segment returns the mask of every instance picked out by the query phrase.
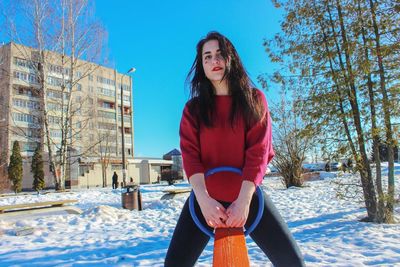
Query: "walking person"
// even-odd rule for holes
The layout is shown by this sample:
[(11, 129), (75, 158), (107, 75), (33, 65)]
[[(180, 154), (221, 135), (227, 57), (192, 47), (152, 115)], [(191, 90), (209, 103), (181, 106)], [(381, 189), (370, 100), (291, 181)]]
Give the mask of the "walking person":
[[(274, 154), (272, 143), (271, 121), (266, 100), (264, 94), (253, 86), (232, 43), (224, 36), (217, 32), (211, 32), (197, 44), (197, 54), (187, 79), (190, 83), (191, 97), (184, 109), (180, 126), (180, 142), (184, 168), (195, 194), (195, 207), (200, 221), (210, 229), (221, 227), (248, 227), (256, 216), (258, 209), (258, 199), (255, 193), (256, 186), (261, 185), (267, 164), (272, 160)], [(268, 196), (264, 194), (264, 212), (259, 223), (250, 236), (268, 257), (275, 266), (304, 266), (301, 253), (287, 226)], [(198, 258), (209, 241), (209, 237), (199, 229), (191, 217), (187, 200), (184, 206), (171, 239), (165, 260), (165, 266), (194, 266)], [(242, 175), (229, 172), (219, 172), (205, 178), (205, 172), (221, 166), (229, 166), (242, 170)]]
[(117, 189), (118, 187), (118, 176), (115, 170), (114, 173), (112, 177), (112, 187), (113, 189)]

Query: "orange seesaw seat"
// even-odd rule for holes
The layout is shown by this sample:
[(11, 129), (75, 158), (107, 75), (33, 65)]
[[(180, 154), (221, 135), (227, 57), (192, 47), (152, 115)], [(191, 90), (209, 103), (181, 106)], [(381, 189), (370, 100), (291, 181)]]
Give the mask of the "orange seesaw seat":
[(214, 248), (213, 263), (213, 267), (249, 267), (250, 265), (243, 228), (216, 228), (215, 231)]

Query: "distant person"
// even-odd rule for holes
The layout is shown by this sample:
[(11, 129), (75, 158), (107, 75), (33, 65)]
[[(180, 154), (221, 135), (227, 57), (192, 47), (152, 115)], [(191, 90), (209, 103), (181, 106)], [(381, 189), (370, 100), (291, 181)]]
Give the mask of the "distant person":
[[(255, 193), (256, 187), (262, 183), (266, 167), (273, 157), (271, 120), (264, 94), (254, 86), (244, 68), (233, 44), (224, 36), (217, 32), (211, 32), (197, 44), (197, 55), (188, 76), (191, 88), (191, 98), (184, 107), (180, 127), (180, 140), (184, 169), (192, 186), (195, 197), (195, 205), (199, 206), (199, 219), (207, 224), (208, 229), (223, 228), (233, 228), (247, 226), (253, 222), (247, 218), (254, 218), (258, 211), (258, 198)], [(290, 231), (269, 197), (264, 192), (264, 212), (260, 221), (250, 236), (268, 257), (274, 266), (304, 266), (303, 257)], [(188, 199), (183, 208), (172, 237), (165, 259), (165, 266), (194, 266), (210, 238), (198, 228), (190, 216)], [(230, 166), (242, 169), (242, 175), (227, 172), (210, 175), (206, 180), (205, 175), (206, 171), (223, 166)]]
[(114, 170), (114, 173), (112, 177), (112, 187), (113, 189), (117, 189), (118, 187), (118, 176), (116, 172)]
[(347, 162), (347, 166), (350, 173), (351, 172), (353, 171), (353, 163), (351, 158), (349, 158)]
[(345, 173), (347, 170), (348, 169), (347, 160), (345, 161), (343, 161), (342, 165), (341, 168), (342, 166), (342, 171)]
[(325, 165), (325, 170), (326, 172), (330, 172), (331, 170), (331, 166), (329, 160)]

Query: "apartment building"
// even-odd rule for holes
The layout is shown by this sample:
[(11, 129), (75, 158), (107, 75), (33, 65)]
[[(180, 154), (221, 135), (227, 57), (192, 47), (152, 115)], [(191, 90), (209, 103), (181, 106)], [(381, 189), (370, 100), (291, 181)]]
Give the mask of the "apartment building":
[[(31, 157), (38, 144), (42, 144), (44, 148), (44, 159), (48, 160), (48, 151), (47, 146), (49, 142), (54, 155), (58, 153), (63, 135), (68, 143), (68, 158), (67, 186), (78, 186), (83, 161), (86, 165), (97, 163), (104, 157), (110, 158), (113, 162), (115, 168), (122, 163), (121, 157), (122, 151), (122, 130), (124, 134), (126, 159), (133, 159), (134, 143), (133, 107), (132, 96), (132, 80), (130, 76), (119, 73), (114, 69), (81, 60), (77, 61), (71, 71), (71, 59), (52, 52), (44, 52), (45, 58), (44, 71), (39, 72), (38, 56), (44, 56), (34, 49), (14, 43), (10, 43), (0, 46), (0, 188), (9, 186), (9, 182), (5, 174), (13, 143), (18, 139), (24, 160), (24, 169), (23, 188), (32, 188), (32, 175), (30, 171), (30, 165)], [(46, 186), (50, 187), (54, 186), (54, 181), (45, 163)], [(39, 82), (40, 78), (45, 81), (44, 89)], [(48, 134), (46, 133), (45, 120), (48, 124)], [(67, 121), (72, 127), (63, 127)], [(43, 110), (47, 110), (47, 116), (43, 115)], [(38, 77), (39, 73), (44, 73), (43, 77)], [(121, 90), (123, 99), (121, 104)], [(67, 113), (68, 120), (64, 120)], [(123, 130), (121, 118), (123, 117)]]

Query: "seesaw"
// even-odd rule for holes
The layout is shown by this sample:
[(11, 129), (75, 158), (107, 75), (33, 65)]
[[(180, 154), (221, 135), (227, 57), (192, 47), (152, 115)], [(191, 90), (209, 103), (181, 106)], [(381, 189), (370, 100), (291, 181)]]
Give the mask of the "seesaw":
[[(206, 228), (199, 220), (195, 211), (194, 205), (195, 199), (194, 192), (192, 191), (189, 198), (189, 207), (190, 213), (195, 223), (202, 232), (214, 239), (213, 262), (213, 267), (249, 267), (250, 265), (246, 243), (245, 236), (249, 235), (255, 228), (261, 219), (264, 207), (264, 202), (262, 190), (258, 187), (256, 187), (256, 192), (258, 197), (259, 209), (256, 218), (249, 228), (245, 230), (242, 228), (216, 228), (213, 232)], [(241, 169), (225, 166), (222, 167), (214, 168), (205, 173), (205, 178), (218, 172), (232, 172), (242, 175)]]

